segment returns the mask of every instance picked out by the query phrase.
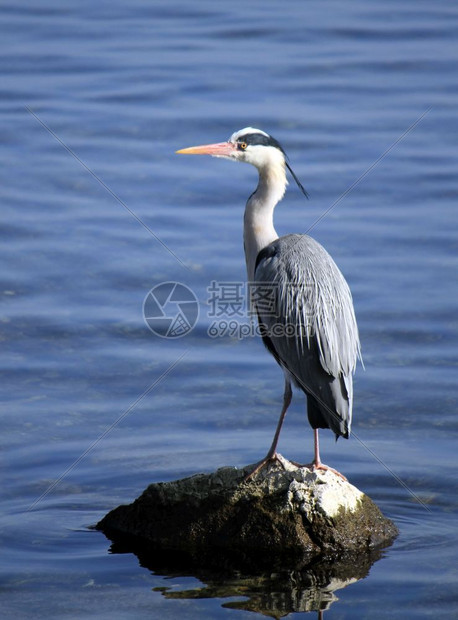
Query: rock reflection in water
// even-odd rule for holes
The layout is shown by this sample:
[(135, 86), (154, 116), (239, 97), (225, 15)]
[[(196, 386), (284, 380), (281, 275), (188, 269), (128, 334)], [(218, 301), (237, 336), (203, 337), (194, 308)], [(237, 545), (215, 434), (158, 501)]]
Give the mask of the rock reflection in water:
[(240, 565), (234, 557), (220, 556), (216, 553), (213, 559), (188, 556), (182, 554), (148, 551), (137, 544), (124, 541), (114, 543), (111, 548), (112, 553), (124, 553), (135, 552), (141, 565), (158, 575), (163, 575), (169, 579), (191, 577), (198, 579), (202, 585), (188, 590), (175, 590), (173, 586), (154, 588), (168, 599), (179, 599), (240, 598), (221, 604), (225, 608), (256, 612), (269, 617), (280, 618), (294, 612), (318, 612), (318, 618), (323, 617), (323, 612), (338, 600), (337, 591), (367, 576), (373, 563), (381, 558), (382, 550), (372, 551), (367, 554), (354, 554), (338, 558), (315, 558), (310, 562), (294, 563), (288, 567), (284, 558), (281, 565), (273, 565), (271, 569), (258, 572), (246, 563), (245, 557)]

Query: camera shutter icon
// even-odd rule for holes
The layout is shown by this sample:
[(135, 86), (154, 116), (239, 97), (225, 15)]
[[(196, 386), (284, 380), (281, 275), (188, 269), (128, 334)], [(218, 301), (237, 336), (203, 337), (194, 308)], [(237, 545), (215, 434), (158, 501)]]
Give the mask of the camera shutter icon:
[(199, 312), (199, 304), (196, 296), (190, 288), (183, 284), (175, 282), (164, 282), (151, 289), (145, 298), (143, 305), (143, 314), (146, 324), (153, 333), (163, 338), (177, 339), (186, 335), (192, 330), (198, 320)]

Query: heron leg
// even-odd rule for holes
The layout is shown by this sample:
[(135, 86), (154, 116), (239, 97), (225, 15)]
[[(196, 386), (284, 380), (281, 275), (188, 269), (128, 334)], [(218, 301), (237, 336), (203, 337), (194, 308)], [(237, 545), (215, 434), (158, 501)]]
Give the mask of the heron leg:
[(266, 457), (266, 459), (270, 459), (276, 455), (276, 449), (278, 442), (281, 430), (287, 410), (291, 402), (292, 398), (292, 394), (291, 383), (289, 379), (285, 377), (285, 387), (284, 391), (283, 404), (281, 412), (275, 433), (272, 444)]
[(279, 456), (276, 450), (281, 430), (287, 410), (292, 400), (292, 396), (291, 381), (285, 376), (285, 386), (283, 400), (283, 405), (273, 440), (270, 448), (265, 458), (257, 464), (256, 468), (251, 473), (246, 476), (245, 481), (250, 479), (269, 462), (278, 461), (284, 468), (283, 457)]
[(314, 460), (309, 464), (305, 466), (313, 470), (317, 469), (322, 470), (328, 470), (332, 472), (340, 477), (346, 481), (347, 479), (345, 476), (336, 470), (322, 463), (320, 458), (319, 439), (319, 433), (318, 429), (314, 429)]
[(314, 459), (313, 463), (316, 468), (319, 468), (322, 463), (320, 458), (319, 441), (319, 431), (318, 429), (314, 429)]

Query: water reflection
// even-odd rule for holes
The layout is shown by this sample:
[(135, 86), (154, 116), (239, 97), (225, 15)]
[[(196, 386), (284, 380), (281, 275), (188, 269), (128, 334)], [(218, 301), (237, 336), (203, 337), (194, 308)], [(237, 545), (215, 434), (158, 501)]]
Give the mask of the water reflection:
[[(135, 553), (141, 565), (157, 575), (162, 575), (172, 580), (172, 586), (154, 588), (168, 599), (182, 599), (237, 598), (221, 605), (225, 608), (256, 612), (268, 617), (281, 618), (293, 612), (318, 612), (318, 618), (338, 600), (336, 592), (367, 576), (373, 563), (382, 557), (382, 549), (367, 553), (351, 554), (337, 558), (315, 558), (289, 564), (284, 558), (267, 569), (257, 572), (247, 558), (237, 558), (215, 553), (214, 557), (195, 557), (174, 552), (160, 552), (146, 548), (140, 543), (124, 541), (113, 542), (111, 553)], [(201, 584), (190, 589), (177, 590), (172, 579), (183, 579), (183, 577), (195, 577)]]

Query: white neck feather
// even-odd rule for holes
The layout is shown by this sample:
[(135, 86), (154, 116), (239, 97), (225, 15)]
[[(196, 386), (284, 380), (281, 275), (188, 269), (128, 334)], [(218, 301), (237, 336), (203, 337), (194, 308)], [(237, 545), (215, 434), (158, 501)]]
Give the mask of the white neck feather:
[(283, 156), (279, 161), (259, 169), (259, 182), (256, 190), (250, 197), (246, 205), (244, 220), (244, 242), (248, 281), (253, 281), (256, 259), (259, 252), (278, 237), (273, 224), (273, 213), (276, 205), (284, 195), (287, 183)]

